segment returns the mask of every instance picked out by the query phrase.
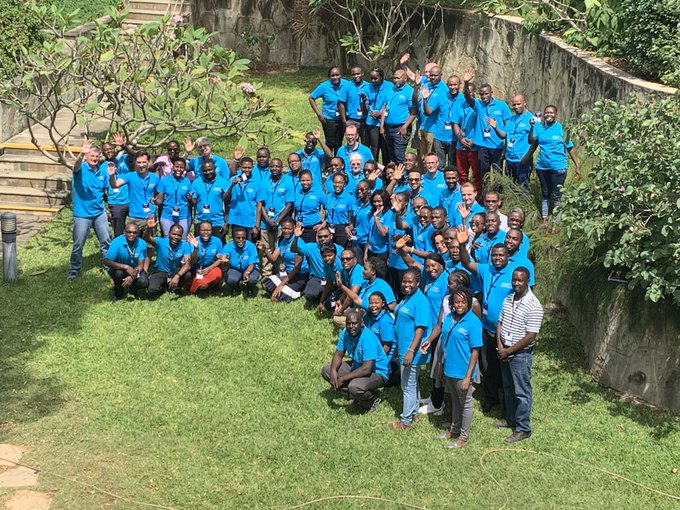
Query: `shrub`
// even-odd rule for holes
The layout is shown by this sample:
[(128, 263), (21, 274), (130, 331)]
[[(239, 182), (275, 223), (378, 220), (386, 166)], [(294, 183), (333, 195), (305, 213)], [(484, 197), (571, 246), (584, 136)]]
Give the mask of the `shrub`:
[(621, 26), (626, 28), (621, 33), (619, 52), (627, 61), (632, 71), (648, 79), (659, 80), (667, 84), (675, 86), (680, 86), (680, 0), (621, 0)]
[(27, 2), (20, 0), (0, 0), (0, 12), (3, 14), (0, 17), (0, 67), (12, 70), (15, 66), (15, 57), (19, 52), (22, 47), (40, 43), (42, 39), (40, 25), (34, 17), (30, 8)]
[(559, 211), (563, 229), (570, 244), (587, 249), (591, 259), (583, 262), (594, 262), (622, 272), (631, 288), (640, 288), (651, 302), (669, 298), (680, 304), (680, 175), (680, 146), (677, 142), (677, 120), (680, 116), (680, 95), (669, 99), (636, 101), (633, 97), (627, 104), (620, 105), (612, 101), (598, 101), (590, 114), (584, 116), (575, 136), (593, 163), (588, 180), (566, 188)]

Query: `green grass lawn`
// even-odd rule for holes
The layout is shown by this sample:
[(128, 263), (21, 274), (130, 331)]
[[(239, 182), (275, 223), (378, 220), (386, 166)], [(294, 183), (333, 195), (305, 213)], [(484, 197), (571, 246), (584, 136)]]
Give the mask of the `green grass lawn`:
[[(680, 496), (680, 478), (670, 470), (679, 466), (680, 418), (621, 402), (616, 395), (595, 385), (583, 369), (582, 350), (570, 326), (557, 315), (548, 313), (539, 339), (534, 368), (534, 437), (510, 449), (502, 442), (509, 432), (490, 427), (496, 416), (482, 416), (477, 402), (469, 447), (451, 452), (433, 437), (440, 431), (441, 418), (424, 419), (407, 432), (392, 431), (385, 424), (397, 417), (402, 403), (399, 388), (386, 389), (378, 412), (365, 416), (331, 391), (319, 374), (322, 365), (331, 359), (337, 334), (327, 319), (319, 320), (299, 302), (288, 305), (270, 303), (267, 299), (163, 297), (158, 300), (110, 303), (111, 289), (93, 238), (87, 243), (83, 275), (73, 283), (66, 283), (70, 245), (71, 213), (67, 210), (19, 250), (20, 282), (0, 285), (0, 443), (22, 444), (30, 448), (22, 461), (42, 467), (39, 490), (56, 492), (52, 509), (143, 508), (68, 480), (73, 479), (134, 500), (181, 509), (290, 508), (315, 499), (336, 496), (371, 496), (399, 502), (353, 499), (323, 501), (304, 507), (321, 509), (472, 508), (678, 508), (677, 501), (607, 475), (600, 469), (619, 474), (653, 489)], [(265, 91), (276, 91), (284, 120), (306, 131), (315, 124), (305, 96), (324, 74), (317, 69), (299, 73), (268, 75)], [(11, 492), (0, 489), (0, 505)], [(424, 394), (430, 392), (424, 377)]]

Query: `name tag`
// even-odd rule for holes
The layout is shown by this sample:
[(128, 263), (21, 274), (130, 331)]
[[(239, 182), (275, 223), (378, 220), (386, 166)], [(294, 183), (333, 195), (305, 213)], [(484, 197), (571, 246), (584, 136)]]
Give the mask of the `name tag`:
[(180, 212), (177, 208), (173, 209), (172, 214), (173, 217), (178, 217), (180, 216)]
[(197, 273), (195, 277), (197, 280), (201, 280), (204, 279), (204, 275), (203, 274)]
[(210, 209), (209, 205), (203, 205), (202, 210), (203, 214), (210, 214)]
[(113, 188), (113, 193), (116, 194), (120, 193), (120, 189), (118, 188)]
[(144, 205), (143, 208), (143, 212), (146, 213), (150, 213), (151, 211), (149, 206), (148, 205)]
[(483, 137), (486, 138), (490, 138), (491, 136), (491, 134), (490, 130), (486, 129), (485, 129), (483, 133)]
[(511, 140), (507, 142), (507, 147), (510, 148), (514, 147), (514, 140)]

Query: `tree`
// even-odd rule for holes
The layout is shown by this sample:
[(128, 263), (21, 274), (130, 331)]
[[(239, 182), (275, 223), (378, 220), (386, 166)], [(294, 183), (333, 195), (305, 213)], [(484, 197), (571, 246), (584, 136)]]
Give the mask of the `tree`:
[[(11, 75), (7, 69), (0, 70), (0, 101), (14, 107), (26, 117), (34, 144), (50, 159), (68, 165), (72, 156), (68, 148), (70, 144), (79, 145), (72, 135), (78, 125), (85, 126), (88, 132), (95, 123), (106, 132), (120, 131), (132, 143), (141, 148), (152, 149), (163, 145), (173, 137), (200, 132), (210, 132), (212, 136), (256, 136), (273, 116), (272, 104), (257, 95), (258, 84), (238, 83), (238, 79), (248, 68), (249, 60), (238, 58), (234, 52), (216, 45), (212, 36), (203, 29), (185, 25), (181, 16), (167, 16), (134, 29), (124, 25), (128, 13), (111, 12), (112, 21), (108, 24), (97, 23), (93, 31), (72, 41), (65, 40), (63, 27), (69, 24), (55, 18), (66, 15), (57, 9), (48, 10), (37, 8), (35, 12), (49, 37), (34, 49), (23, 47), (16, 60), (17, 74)], [(35, 132), (39, 127), (47, 130), (52, 144), (63, 149), (50, 153), (40, 146)], [(58, 125), (56, 117), (70, 111), (68, 126)]]
[[(334, 29), (349, 30), (346, 34), (340, 37), (339, 42), (348, 54), (357, 54), (371, 63), (386, 55), (394, 41), (400, 41), (404, 48), (413, 45), (443, 11), (438, 3), (431, 4), (422, 0), (413, 1), (399, 0), (388, 1), (354, 0), (308, 0), (313, 14), (330, 14), (332, 18), (341, 20), (345, 26), (341, 28), (336, 25)], [(417, 30), (412, 30), (413, 21), (420, 19)], [(429, 10), (423, 9), (427, 5)]]

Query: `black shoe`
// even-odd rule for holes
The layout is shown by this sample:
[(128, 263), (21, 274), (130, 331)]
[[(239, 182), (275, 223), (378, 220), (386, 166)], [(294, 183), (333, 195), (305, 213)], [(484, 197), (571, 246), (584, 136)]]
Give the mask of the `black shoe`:
[(498, 403), (493, 403), (483, 402), (481, 405), (481, 409), (482, 413), (487, 413), (491, 411)]
[(512, 428), (515, 426), (512, 424), (507, 420), (503, 418), (497, 420), (492, 423), (492, 427), (497, 428)]
[(506, 438), (505, 441), (506, 443), (510, 444), (524, 440), (525, 440), (531, 437), (531, 432), (518, 432), (516, 431)]

